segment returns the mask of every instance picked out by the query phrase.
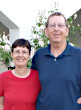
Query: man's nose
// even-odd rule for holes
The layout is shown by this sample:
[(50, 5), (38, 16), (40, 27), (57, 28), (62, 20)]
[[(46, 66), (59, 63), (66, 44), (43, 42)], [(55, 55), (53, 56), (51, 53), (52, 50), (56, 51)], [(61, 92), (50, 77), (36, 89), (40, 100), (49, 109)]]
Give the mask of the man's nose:
[(57, 25), (55, 25), (54, 29), (57, 30), (59, 30), (59, 26)]

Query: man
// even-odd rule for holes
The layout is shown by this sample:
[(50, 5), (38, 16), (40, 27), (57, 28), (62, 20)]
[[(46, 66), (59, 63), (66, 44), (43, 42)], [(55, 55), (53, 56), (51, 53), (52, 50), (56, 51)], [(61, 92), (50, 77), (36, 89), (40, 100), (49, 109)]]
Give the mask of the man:
[(69, 30), (68, 25), (66, 19), (63, 14), (59, 13), (60, 12), (56, 12), (52, 14), (48, 17), (48, 18), (45, 30), (45, 34), (49, 37), (50, 44), (47, 47), (39, 49), (34, 56), (32, 62), (32, 68), (38, 70), (39, 74), (39, 78), (41, 83), (41, 87), (42, 89), (38, 97), (37, 104), (37, 110), (81, 110), (81, 106), (78, 99), (79, 98), (81, 97), (81, 49), (75, 47), (70, 45), (66, 40), (67, 35), (68, 37)]

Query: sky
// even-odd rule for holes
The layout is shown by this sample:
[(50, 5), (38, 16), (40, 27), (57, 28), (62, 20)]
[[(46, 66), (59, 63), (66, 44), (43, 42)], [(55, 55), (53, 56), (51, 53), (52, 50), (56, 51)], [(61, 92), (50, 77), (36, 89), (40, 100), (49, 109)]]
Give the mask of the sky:
[[(57, 7), (58, 11), (62, 12), (65, 16), (67, 18), (69, 17), (81, 8), (81, 6), (79, 5), (81, 5), (79, 0), (73, 1), (75, 0), (66, 0), (68, 1), (64, 0), (0, 0), (0, 10), (10, 18), (8, 19), (10, 19), (21, 28), (23, 33), (26, 33), (24, 34), (26, 38), (26, 36), (32, 36), (31, 35), (31, 27), (35, 25), (37, 19), (38, 11), (41, 10), (43, 11), (44, 10), (48, 11), (55, 7)], [(29, 37), (30, 40), (31, 37)]]

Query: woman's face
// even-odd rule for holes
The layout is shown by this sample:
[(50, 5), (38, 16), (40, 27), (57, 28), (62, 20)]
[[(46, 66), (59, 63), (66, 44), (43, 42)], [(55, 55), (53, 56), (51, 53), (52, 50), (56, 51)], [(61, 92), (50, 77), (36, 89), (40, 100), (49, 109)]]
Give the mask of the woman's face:
[(26, 66), (27, 68), (27, 63), (30, 56), (29, 49), (26, 47), (16, 47), (15, 49), (14, 47), (13, 53), (12, 51), (11, 56), (12, 56), (15, 66), (20, 67), (25, 67)]

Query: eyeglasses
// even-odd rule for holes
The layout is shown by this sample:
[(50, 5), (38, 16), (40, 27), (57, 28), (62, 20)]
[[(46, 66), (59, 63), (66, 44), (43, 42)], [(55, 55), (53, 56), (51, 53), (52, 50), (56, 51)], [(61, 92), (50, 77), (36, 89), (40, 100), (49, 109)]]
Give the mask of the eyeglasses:
[(27, 55), (28, 53), (29, 52), (24, 50), (20, 52), (21, 51), (17, 50), (13, 52), (17, 55), (19, 55), (21, 52), (23, 55)]
[(62, 29), (63, 28), (67, 25), (64, 24), (51, 24), (47, 26), (51, 29), (55, 29), (56, 27), (57, 25), (58, 27), (58, 28)]

